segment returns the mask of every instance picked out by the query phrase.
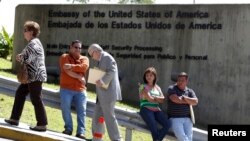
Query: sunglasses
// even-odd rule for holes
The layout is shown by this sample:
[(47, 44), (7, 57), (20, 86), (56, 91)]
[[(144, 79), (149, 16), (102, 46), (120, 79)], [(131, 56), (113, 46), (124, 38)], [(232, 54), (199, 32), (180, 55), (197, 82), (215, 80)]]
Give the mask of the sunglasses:
[(76, 49), (82, 50), (81, 49), (83, 48), (76, 46), (72, 46)]

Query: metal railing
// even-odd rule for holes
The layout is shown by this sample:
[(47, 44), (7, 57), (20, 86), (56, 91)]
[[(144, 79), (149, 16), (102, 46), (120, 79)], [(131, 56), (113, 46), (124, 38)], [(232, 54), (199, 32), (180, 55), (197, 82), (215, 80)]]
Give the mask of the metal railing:
[[(115, 107), (115, 111), (116, 115), (119, 125), (124, 127), (126, 128), (125, 141), (131, 141), (132, 139), (132, 131), (135, 130), (142, 131), (140, 132), (150, 133), (146, 125), (138, 113), (138, 112), (131, 110), (118, 107)], [(45, 88), (44, 87), (42, 91), (43, 95), (43, 99), (45, 103), (55, 107), (60, 108), (60, 101), (59, 92), (56, 90)], [(0, 87), (2, 91), (6, 91), (6, 94), (12, 95), (13, 96), (19, 84), (16, 79), (7, 78), (7, 77), (0, 76)], [(193, 141), (207, 141), (207, 131), (202, 130), (195, 128), (193, 128)], [(87, 105), (87, 115), (88, 117), (92, 117), (95, 104), (96, 103), (92, 100), (88, 100)], [(172, 132), (170, 131), (169, 135), (165, 137), (170, 138), (175, 138)]]

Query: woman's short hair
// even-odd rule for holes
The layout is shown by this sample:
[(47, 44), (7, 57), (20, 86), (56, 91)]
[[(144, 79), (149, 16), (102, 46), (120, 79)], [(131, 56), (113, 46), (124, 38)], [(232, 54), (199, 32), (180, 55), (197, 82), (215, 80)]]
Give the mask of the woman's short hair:
[(146, 74), (148, 73), (152, 73), (154, 75), (155, 79), (153, 81), (153, 85), (155, 85), (157, 80), (157, 73), (155, 68), (154, 67), (150, 67), (146, 69), (144, 73), (143, 78), (144, 83), (148, 83), (146, 79)]
[(24, 29), (29, 31), (33, 31), (33, 37), (38, 37), (40, 33), (40, 27), (38, 23), (33, 21), (26, 21), (24, 25)]

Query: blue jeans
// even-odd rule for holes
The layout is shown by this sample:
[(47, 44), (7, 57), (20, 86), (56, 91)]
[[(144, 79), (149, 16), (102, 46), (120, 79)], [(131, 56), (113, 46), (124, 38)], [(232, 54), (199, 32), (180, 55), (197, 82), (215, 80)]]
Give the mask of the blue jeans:
[(72, 133), (73, 129), (73, 125), (71, 113), (71, 105), (73, 102), (77, 115), (77, 129), (76, 133), (79, 134), (84, 134), (85, 136), (85, 123), (86, 113), (87, 99), (87, 95), (86, 91), (81, 92), (65, 89), (61, 88), (60, 91), (61, 107), (63, 119), (65, 123), (65, 127), (64, 125), (65, 130), (71, 131)]
[[(167, 133), (170, 127), (170, 123), (167, 117), (163, 111), (152, 111), (147, 108), (143, 107), (140, 110), (140, 114), (143, 119), (147, 125), (150, 131), (151, 131), (151, 136), (152, 134), (153, 141), (162, 141), (165, 136)], [(157, 122), (162, 126), (161, 129), (158, 129), (158, 125)]]
[(170, 118), (170, 120), (172, 124), (172, 129), (174, 133), (178, 140), (179, 141), (192, 141), (192, 137), (193, 133), (192, 129), (193, 125), (191, 119), (188, 117), (184, 117), (182, 118)]

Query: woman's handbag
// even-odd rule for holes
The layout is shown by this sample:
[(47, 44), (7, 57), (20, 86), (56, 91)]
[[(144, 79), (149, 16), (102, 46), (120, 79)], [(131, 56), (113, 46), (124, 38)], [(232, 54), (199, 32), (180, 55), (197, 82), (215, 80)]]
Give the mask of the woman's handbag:
[(20, 84), (24, 84), (28, 83), (28, 73), (26, 65), (22, 63), (18, 72), (17, 75), (18, 82), (22, 83)]

